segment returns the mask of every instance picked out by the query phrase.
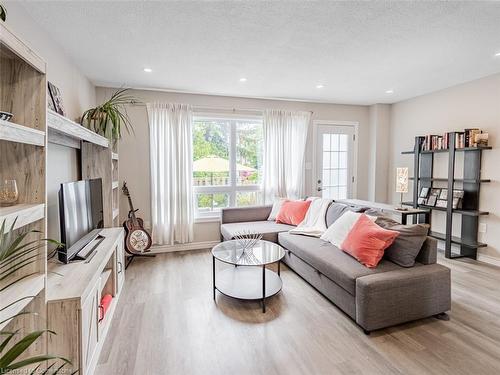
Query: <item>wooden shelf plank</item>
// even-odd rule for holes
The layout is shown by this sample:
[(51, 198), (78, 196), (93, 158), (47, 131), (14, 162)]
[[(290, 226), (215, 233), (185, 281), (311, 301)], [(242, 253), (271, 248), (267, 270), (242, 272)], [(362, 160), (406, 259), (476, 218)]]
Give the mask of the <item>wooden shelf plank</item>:
[(0, 23), (0, 43), (5, 46), (17, 56), (23, 60), (41, 73), (45, 74), (46, 69), (46, 65), (45, 61), (23, 42), (18, 38), (7, 28), (5, 24)]
[[(45, 288), (45, 274), (37, 274), (25, 278), (12, 285), (0, 293), (0, 299), (1, 303), (0, 308), (1, 309), (17, 300), (26, 297), (28, 297), (10, 306), (4, 310), (0, 311), (0, 322), (1, 322), (19, 313)], [(8, 325), (12, 319), (10, 319), (5, 322), (0, 324), (0, 331)]]
[[(455, 182), (464, 183), (488, 183), (492, 181), (489, 179), (479, 179), (481, 180), (467, 179), (455, 178), (454, 180)], [(430, 178), (422, 177), (418, 180), (425, 181), (431, 181), (446, 182), (449, 180), (446, 178)], [(416, 178), (412, 177), (409, 177), (409, 180), (413, 180)]]
[[(475, 147), (457, 148), (456, 147), (455, 152), (465, 152), (474, 151), (491, 150), (493, 146), (486, 146), (484, 147)], [(421, 150), (420, 152), (421, 154), (434, 153), (448, 153), (450, 149), (441, 149), (439, 150)], [(414, 151), (402, 151), (401, 154), (414, 154)]]
[[(479, 242), (473, 242), (462, 240), (460, 237), (452, 236), (451, 241), (452, 243), (465, 246), (467, 247), (474, 248), (487, 247), (487, 244)], [(446, 240), (446, 236), (445, 234), (433, 231), (430, 231), (428, 235), (439, 240), (444, 241)]]
[(0, 120), (0, 140), (10, 141), (19, 143), (28, 144), (39, 146), (45, 146), (45, 132), (25, 126), (17, 124), (4, 120)]
[(86, 141), (104, 147), (109, 147), (109, 143), (108, 139), (92, 131), (77, 123), (70, 120), (51, 110), (47, 110), (47, 120), (49, 131), (49, 142), (59, 143), (61, 142), (60, 135), (79, 141)]
[(16, 205), (5, 207), (0, 207), (0, 225), (5, 219), (6, 223), (4, 227), (9, 228), (17, 217), (17, 219), (14, 229), (16, 229), (34, 222), (44, 218), (45, 216), (45, 204), (16, 204)]
[(118, 153), (114, 153), (113, 151), (112, 156), (112, 160), (118, 160), (119, 158), (119, 157)]
[[(489, 212), (485, 211), (475, 210), (457, 209), (453, 209), (453, 213), (455, 213), (470, 216), (478, 216), (489, 215)], [(433, 210), (443, 211), (446, 212), (448, 208), (442, 207), (431, 206), (423, 205), (416, 205), (420, 208), (423, 208)], [(413, 202), (403, 202), (403, 205), (410, 206), (414, 207), (413, 206)]]

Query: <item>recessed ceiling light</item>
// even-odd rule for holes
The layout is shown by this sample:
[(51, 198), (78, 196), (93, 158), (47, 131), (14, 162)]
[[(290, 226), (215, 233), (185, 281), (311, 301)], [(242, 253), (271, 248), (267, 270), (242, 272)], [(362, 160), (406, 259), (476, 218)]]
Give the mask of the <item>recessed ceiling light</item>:
[(238, 80), (241, 82), (246, 82), (247, 80), (248, 79), (243, 77)]
[(495, 55), (495, 57), (500, 57), (500, 52), (497, 52)]
[(386, 90), (385, 93), (388, 94), (393, 94), (394, 92), (394, 90), (390, 89), (388, 90)]
[(144, 72), (151, 73), (152, 71), (152, 69), (150, 68), (144, 68), (144, 70), (143, 68)]
[(317, 84), (316, 87), (318, 89), (324, 88), (324, 85), (322, 84)]

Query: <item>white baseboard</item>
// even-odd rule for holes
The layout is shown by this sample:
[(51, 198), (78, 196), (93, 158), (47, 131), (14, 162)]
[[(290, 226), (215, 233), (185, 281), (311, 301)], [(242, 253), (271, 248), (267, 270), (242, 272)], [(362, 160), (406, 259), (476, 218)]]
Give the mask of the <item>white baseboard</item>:
[(490, 264), (496, 266), (500, 267), (500, 258), (494, 257), (487, 255), (483, 255), (485, 254), (478, 253), (477, 256), (477, 260), (482, 262)]
[(183, 251), (195, 250), (206, 249), (210, 249), (221, 242), (219, 241), (204, 241), (200, 242), (195, 242), (183, 244), (171, 245), (156, 245), (151, 247), (150, 253), (165, 253)]

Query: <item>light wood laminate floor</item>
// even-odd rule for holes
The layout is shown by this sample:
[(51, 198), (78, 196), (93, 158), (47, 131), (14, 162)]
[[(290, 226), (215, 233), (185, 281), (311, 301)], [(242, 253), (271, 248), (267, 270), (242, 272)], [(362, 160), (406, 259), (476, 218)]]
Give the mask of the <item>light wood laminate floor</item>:
[(478, 374), (500, 374), (500, 268), (470, 261), (447, 260), (440, 256), (439, 262), (452, 269), (452, 309), (449, 322), (431, 318), (375, 332), (368, 336), (348, 317), (292, 271), (283, 266), (281, 270), (284, 285), (281, 293), (269, 300), (266, 314), (262, 314), (259, 303), (238, 302), (218, 294), (216, 305), (212, 298), (212, 260), (209, 251), (191, 251), (182, 253), (162, 254), (153, 259), (136, 259), (127, 271), (125, 288), (122, 295), (96, 371), (97, 375), (216, 374), (441, 374), (465, 375)]

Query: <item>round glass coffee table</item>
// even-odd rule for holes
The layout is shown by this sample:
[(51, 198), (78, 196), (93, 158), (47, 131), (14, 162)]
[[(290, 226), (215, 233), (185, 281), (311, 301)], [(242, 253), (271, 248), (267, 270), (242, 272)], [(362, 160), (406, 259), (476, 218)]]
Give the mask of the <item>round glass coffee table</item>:
[[(216, 296), (216, 290), (229, 297), (244, 300), (261, 300), (263, 313), (265, 313), (265, 300), (270, 297), (280, 292), (282, 285), (282, 281), (280, 277), (280, 260), (284, 257), (285, 253), (284, 249), (280, 246), (274, 243), (262, 240), (259, 241), (250, 249), (243, 250), (242, 241), (233, 240), (223, 242), (217, 245), (212, 249), (213, 263), (213, 295), (214, 301)], [(216, 275), (216, 260), (233, 265), (234, 267), (219, 271)], [(278, 272), (276, 273), (264, 266), (278, 262)]]

